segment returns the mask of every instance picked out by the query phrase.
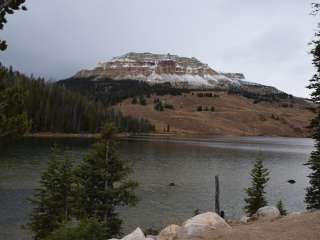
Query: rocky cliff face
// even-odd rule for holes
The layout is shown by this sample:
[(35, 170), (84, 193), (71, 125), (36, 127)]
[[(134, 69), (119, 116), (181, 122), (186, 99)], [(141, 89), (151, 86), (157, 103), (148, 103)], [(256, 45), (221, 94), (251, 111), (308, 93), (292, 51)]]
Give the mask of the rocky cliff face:
[(122, 56), (114, 58), (111, 61), (103, 63), (99, 63), (97, 67), (91, 70), (83, 70), (77, 73), (74, 78), (94, 77), (95, 78), (108, 78), (116, 80), (131, 79), (145, 81), (151, 83), (160, 83), (169, 82), (173, 85), (177, 86), (206, 87), (210, 87), (234, 85), (240, 85), (239, 80), (244, 80), (244, 75), (240, 73), (221, 73), (214, 70), (207, 65), (194, 58), (178, 57), (180, 56), (167, 54), (167, 55), (147, 53), (129, 53)]

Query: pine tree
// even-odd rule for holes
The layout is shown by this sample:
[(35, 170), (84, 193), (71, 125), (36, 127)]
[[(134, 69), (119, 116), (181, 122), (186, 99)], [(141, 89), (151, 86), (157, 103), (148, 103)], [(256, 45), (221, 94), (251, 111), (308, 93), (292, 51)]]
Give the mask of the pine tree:
[(77, 174), (81, 188), (80, 193), (80, 202), (78, 208), (78, 213), (80, 218), (94, 218), (101, 222), (105, 223), (109, 230), (109, 237), (117, 236), (121, 231), (121, 226), (122, 222), (115, 209), (120, 206), (133, 205), (138, 201), (133, 191), (137, 186), (137, 182), (126, 180), (131, 170), (131, 169), (125, 161), (120, 160), (117, 154), (117, 144), (113, 137), (116, 132), (115, 127), (111, 124), (106, 124), (102, 131), (100, 139), (92, 146), (91, 150), (79, 167)]
[(247, 214), (252, 215), (260, 208), (267, 205), (267, 202), (264, 195), (265, 195), (265, 191), (264, 190), (265, 186), (269, 179), (268, 177), (269, 173), (268, 169), (264, 168), (263, 163), (261, 156), (259, 156), (256, 161), (254, 167), (251, 172), (251, 187), (250, 187), (246, 189), (245, 190), (248, 196), (245, 200), (246, 204), (245, 208), (244, 208)]
[[(310, 168), (311, 172), (308, 176), (310, 185), (306, 190), (305, 201), (308, 209), (320, 209), (320, 110), (317, 115), (312, 121), (311, 126), (313, 129), (313, 133), (312, 137), (315, 141), (315, 150), (312, 152), (308, 162), (305, 164)], [(320, 29), (315, 35), (316, 38), (313, 42), (313, 48), (311, 52), (313, 56), (313, 64), (316, 70), (316, 72), (313, 77), (310, 81), (309, 89), (313, 89), (313, 92), (311, 93), (312, 99), (316, 104), (320, 104)], [(318, 13), (320, 6), (319, 4), (314, 4), (314, 12)]]
[(31, 127), (31, 123), (26, 115), (28, 114), (24, 111), (25, 91), (21, 88), (17, 86), (16, 87), (6, 88), (2, 90), (0, 88), (0, 140), (12, 140), (22, 135), (28, 131)]
[(35, 206), (33, 210), (29, 224), (27, 226), (32, 230), (35, 240), (46, 238), (50, 233), (59, 228), (61, 224), (70, 220), (72, 215), (72, 210), (74, 203), (74, 191), (73, 187), (74, 183), (73, 166), (71, 161), (67, 156), (63, 159), (58, 159), (59, 151), (55, 146), (52, 151), (52, 157), (48, 164), (48, 168), (42, 175), (40, 183), (40, 188), (35, 190), (36, 192), (31, 202)]
[(282, 200), (279, 200), (277, 204), (277, 207), (279, 211), (281, 216), (283, 216), (287, 215), (287, 212), (285, 208), (284, 207)]
[(307, 205), (307, 209), (320, 209), (320, 113), (315, 120), (313, 122), (313, 128), (314, 132), (313, 134), (313, 138), (315, 141), (315, 150), (312, 152), (308, 162), (304, 165), (306, 165), (310, 168), (312, 172), (308, 175), (310, 186), (306, 187), (306, 192), (305, 201)]
[(147, 105), (146, 99), (145, 99), (143, 95), (139, 96), (139, 101), (140, 105)]

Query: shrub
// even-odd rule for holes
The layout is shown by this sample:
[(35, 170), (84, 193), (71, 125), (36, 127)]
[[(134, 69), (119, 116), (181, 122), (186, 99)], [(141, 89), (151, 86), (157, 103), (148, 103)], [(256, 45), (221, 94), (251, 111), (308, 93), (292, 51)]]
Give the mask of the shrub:
[(80, 222), (80, 223), (76, 225), (71, 225), (73, 224), (69, 223), (63, 225), (58, 229), (49, 235), (46, 239), (47, 240), (100, 240), (104, 240), (110, 238), (110, 234), (108, 232), (108, 228), (103, 224), (95, 220), (85, 220)]
[(146, 99), (145, 99), (143, 95), (142, 94), (139, 98), (139, 101), (140, 105), (147, 105)]
[(174, 106), (172, 104), (166, 103), (164, 104), (164, 108), (170, 109), (174, 109)]
[(145, 231), (144, 229), (144, 233), (147, 237), (147, 235), (154, 235), (155, 236), (159, 234), (160, 230), (152, 228), (151, 226), (149, 229), (148, 227)]
[(138, 102), (136, 97), (133, 97), (132, 101), (130, 102), (133, 104), (137, 104)]
[(164, 111), (164, 108), (161, 102), (157, 102), (154, 107), (155, 110), (158, 111)]

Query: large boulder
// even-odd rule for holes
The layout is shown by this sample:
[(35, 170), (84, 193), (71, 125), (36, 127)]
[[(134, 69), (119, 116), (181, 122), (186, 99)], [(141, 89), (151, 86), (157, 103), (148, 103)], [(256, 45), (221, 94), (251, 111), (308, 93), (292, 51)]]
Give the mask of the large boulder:
[(277, 218), (280, 217), (280, 213), (279, 209), (273, 206), (264, 206), (266, 207), (259, 208), (256, 213), (255, 216), (258, 220), (272, 220)]
[(177, 235), (181, 228), (180, 226), (173, 224), (171, 225), (170, 225), (165, 228), (160, 232), (158, 236), (158, 240), (174, 240), (177, 236)]
[(147, 235), (145, 239), (146, 240), (158, 240), (158, 236), (154, 235)]
[(250, 217), (246, 216), (242, 216), (240, 220), (241, 223), (248, 223), (250, 219)]
[(177, 239), (190, 239), (194, 240), (199, 239), (205, 239), (210, 238), (217, 237), (221, 235), (227, 230), (231, 228), (226, 222), (224, 222), (226, 221), (217, 214), (212, 212), (208, 212), (196, 216), (188, 220), (183, 224), (181, 229), (179, 230), (177, 235)]
[(146, 239), (144, 234), (140, 228), (138, 228), (130, 234), (121, 239), (122, 240), (144, 240)]

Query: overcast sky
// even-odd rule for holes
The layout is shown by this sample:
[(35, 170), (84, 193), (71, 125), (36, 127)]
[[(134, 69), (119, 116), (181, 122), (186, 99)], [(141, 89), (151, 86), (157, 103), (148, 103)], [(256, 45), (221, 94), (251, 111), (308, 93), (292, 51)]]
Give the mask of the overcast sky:
[(84, 0), (27, 0), (28, 11), (18, 13), (9, 17), (9, 21), (1, 35), (9, 44), (8, 50), (0, 54), (0, 61), (7, 65), (11, 65), (16, 69), (28, 74), (40, 75), (52, 80), (57, 80), (69, 77), (81, 69), (94, 67), (99, 61), (105, 61), (128, 52), (170, 53), (190, 57), (195, 57), (211, 66), (215, 70), (230, 72), (243, 72), (248, 80), (274, 86), (289, 93), (299, 96), (309, 96), (305, 87), (313, 73), (308, 44), (313, 38), (318, 18), (310, 15), (312, 0), (270, 0), (266, 1), (248, 0)]

